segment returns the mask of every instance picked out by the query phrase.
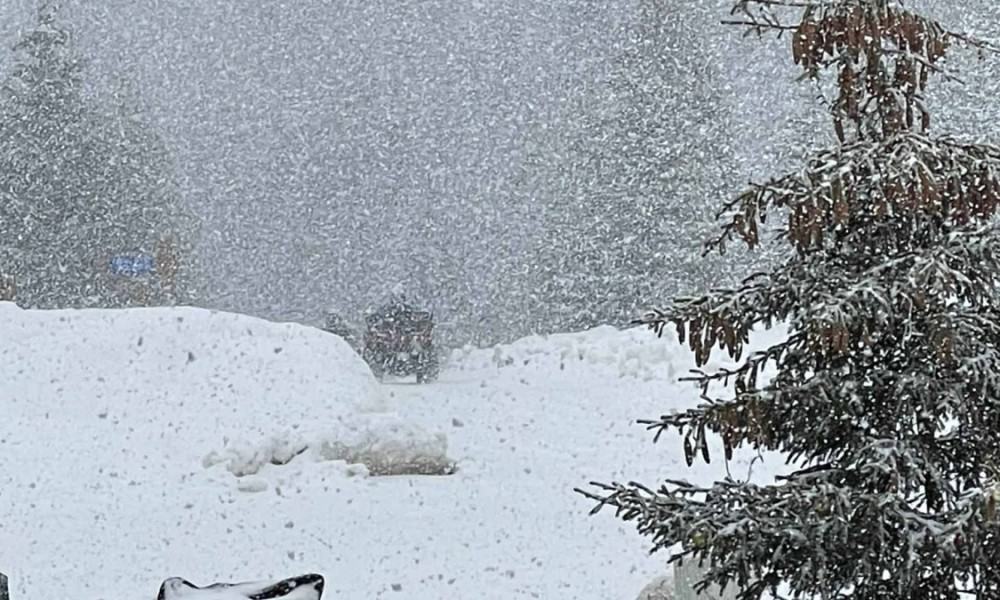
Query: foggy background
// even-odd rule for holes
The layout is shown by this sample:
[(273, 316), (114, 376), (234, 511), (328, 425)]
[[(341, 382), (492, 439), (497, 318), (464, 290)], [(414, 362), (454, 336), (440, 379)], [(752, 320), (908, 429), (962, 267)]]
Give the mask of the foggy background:
[[(733, 282), (768, 255), (699, 258), (715, 209), (749, 180), (778, 174), (831, 136), (817, 86), (800, 82), (788, 55), (788, 39), (742, 39), (743, 29), (719, 25), (732, 3), (726, 0), (607, 0), (499, 1), (390, 0), (204, 1), (104, 0), (61, 3), (61, 19), (87, 63), (86, 87), (96, 97), (127, 91), (170, 152), (180, 196), (195, 225), (184, 262), (190, 284), (188, 303), (316, 325), (331, 306), (353, 320), (400, 282), (418, 303), (434, 308), (448, 343), (496, 343), (528, 334), (624, 323), (645, 306), (665, 302), (672, 294)], [(957, 54), (967, 86), (937, 83), (954, 108), (934, 116), (937, 127), (997, 140), (996, 75), (967, 52)], [(993, 1), (920, 3), (959, 28), (995, 38), (1000, 17)], [(0, 67), (7, 67), (18, 33), (34, 26), (36, 1), (0, 0)]]

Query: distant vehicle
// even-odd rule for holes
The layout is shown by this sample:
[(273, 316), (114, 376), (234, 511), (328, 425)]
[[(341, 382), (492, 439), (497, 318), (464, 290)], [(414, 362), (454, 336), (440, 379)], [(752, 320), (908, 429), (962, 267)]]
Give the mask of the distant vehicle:
[(433, 343), (434, 318), (431, 312), (413, 308), (400, 296), (394, 295), (388, 303), (367, 315), (362, 356), (379, 380), (386, 374), (400, 376), (415, 375), (418, 383), (430, 382), (437, 377), (439, 369), (438, 358)]

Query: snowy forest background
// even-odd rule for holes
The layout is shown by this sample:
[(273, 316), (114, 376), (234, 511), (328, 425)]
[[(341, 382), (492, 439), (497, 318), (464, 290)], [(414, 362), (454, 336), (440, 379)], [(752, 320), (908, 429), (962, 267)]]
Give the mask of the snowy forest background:
[[(161, 139), (169, 158), (171, 185), (186, 215), (182, 302), (273, 318), (317, 323), (330, 306), (353, 318), (401, 281), (415, 299), (433, 307), (450, 342), (496, 343), (522, 336), (626, 322), (642, 308), (681, 292), (736, 281), (754, 265), (781, 258), (767, 254), (701, 259), (701, 243), (721, 202), (748, 182), (797, 165), (805, 151), (824, 142), (826, 114), (814, 108), (822, 90), (791, 82), (798, 74), (786, 64), (788, 39), (749, 44), (740, 40), (742, 30), (720, 26), (731, 0), (562, 0), (552, 1), (339, 0), (170, 2), (147, 0), (62, 3), (60, 17), (85, 63), (85, 93), (104, 106), (128, 104)], [(930, 96), (936, 122), (988, 141), (1000, 139), (1000, 79), (995, 62), (955, 53), (965, 85), (941, 83)], [(987, 38), (1000, 38), (1000, 9), (993, 0), (922, 1), (913, 6), (960, 29)], [(6, 78), (18, 36), (35, 24), (34, 0), (0, 0), (0, 68)]]

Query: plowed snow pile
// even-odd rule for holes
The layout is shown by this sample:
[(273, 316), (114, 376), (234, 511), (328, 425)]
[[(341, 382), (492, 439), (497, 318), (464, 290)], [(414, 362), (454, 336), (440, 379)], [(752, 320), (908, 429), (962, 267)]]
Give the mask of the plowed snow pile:
[[(690, 356), (671, 336), (603, 328), (589, 332), (528, 339), (501, 348), (455, 352), (436, 384), (379, 385), (359, 358), (338, 338), (309, 328), (193, 309), (35, 312), (0, 303), (0, 570), (10, 575), (12, 598), (152, 599), (164, 578), (178, 575), (195, 583), (276, 579), (314, 571), (327, 577), (326, 597), (341, 599), (630, 599), (663, 569), (663, 556), (646, 557), (647, 542), (608, 515), (588, 519), (589, 503), (571, 491), (590, 480), (635, 479), (651, 484), (666, 476), (707, 482), (726, 474), (746, 477), (751, 456), (687, 469), (677, 439), (667, 435), (658, 446), (635, 420), (697, 403), (697, 391), (675, 380), (692, 366)], [(450, 470), (452, 457), (458, 472), (444, 478), (413, 474)], [(769, 474), (759, 463), (753, 469), (755, 478)]]

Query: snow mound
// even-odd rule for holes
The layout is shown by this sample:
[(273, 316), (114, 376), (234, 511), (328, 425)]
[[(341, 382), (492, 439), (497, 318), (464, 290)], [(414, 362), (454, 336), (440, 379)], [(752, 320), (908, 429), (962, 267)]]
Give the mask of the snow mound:
[(247, 442), (237, 442), (231, 445), (227, 443), (223, 450), (211, 452), (203, 458), (202, 464), (207, 470), (222, 463), (228, 471), (236, 477), (244, 477), (257, 474), (267, 464), (278, 466), (286, 465), (294, 458), (306, 452), (309, 448), (309, 444), (299, 435), (286, 431), (279, 434), (270, 436), (266, 441), (255, 445)]
[[(203, 466), (210, 468), (222, 463), (228, 471), (239, 478), (258, 474), (266, 465), (284, 466), (300, 455), (311, 461), (342, 461), (349, 465), (363, 465), (370, 475), (445, 475), (455, 473), (456, 463), (447, 456), (447, 437), (440, 433), (431, 434), (421, 427), (405, 421), (395, 414), (366, 414), (347, 419), (339, 419), (334, 427), (322, 434), (309, 437), (288, 430), (257, 444), (239, 443), (228, 445), (221, 451), (213, 451), (203, 459)], [(249, 484), (251, 491), (255, 491), (253, 484)]]
[[(468, 347), (455, 350), (449, 358), (449, 368), (461, 370), (515, 370), (528, 378), (533, 374), (548, 376), (555, 370), (599, 375), (620, 379), (637, 379), (643, 381), (665, 381), (675, 382), (678, 378), (686, 376), (694, 366), (691, 353), (685, 344), (680, 344), (675, 333), (670, 327), (659, 337), (645, 327), (620, 329), (610, 326), (600, 326), (587, 331), (527, 337), (509, 344), (483, 349)], [(751, 334), (751, 348), (760, 348), (785, 338), (788, 330), (780, 326)], [(734, 365), (722, 351), (716, 351), (705, 369)]]
[[(192, 464), (222, 462), (237, 476), (255, 474), (264, 464), (285, 464), (311, 446), (347, 447), (343, 460), (357, 460), (374, 472), (401, 472), (406, 464), (443, 464), (446, 441), (387, 413), (388, 401), (367, 366), (340, 337), (300, 325), (273, 323), (245, 316), (191, 308), (59, 311), (28, 311), (7, 303), (0, 304), (0, 382), (0, 403), (11, 417), (4, 425), (14, 430), (36, 430), (35, 442), (83, 435), (93, 440), (88, 454), (118, 458), (114, 469), (138, 474), (158, 463)], [(79, 452), (57, 468), (91, 468)], [(205, 451), (234, 441), (232, 447), (213, 458), (205, 457)], [(238, 440), (257, 440), (254, 446)]]
[(443, 433), (430, 434), (422, 428), (393, 415), (365, 415), (360, 418), (346, 423), (335, 433), (321, 440), (318, 445), (318, 455), (323, 460), (342, 460), (350, 464), (363, 464), (372, 475), (401, 475), (408, 474), (441, 475), (454, 473), (457, 465), (447, 456), (447, 439)]
[(596, 368), (610, 376), (636, 378), (645, 380), (666, 378), (675, 379), (678, 374), (674, 368), (674, 364), (687, 362), (686, 350), (679, 345), (673, 333), (665, 333), (661, 339), (644, 328), (617, 329), (611, 326), (602, 326), (584, 332), (557, 334), (546, 336), (530, 336), (509, 344), (486, 349), (462, 348), (451, 353), (449, 366), (463, 370), (501, 369), (516, 368), (523, 371), (548, 372), (554, 370), (592, 370)]

